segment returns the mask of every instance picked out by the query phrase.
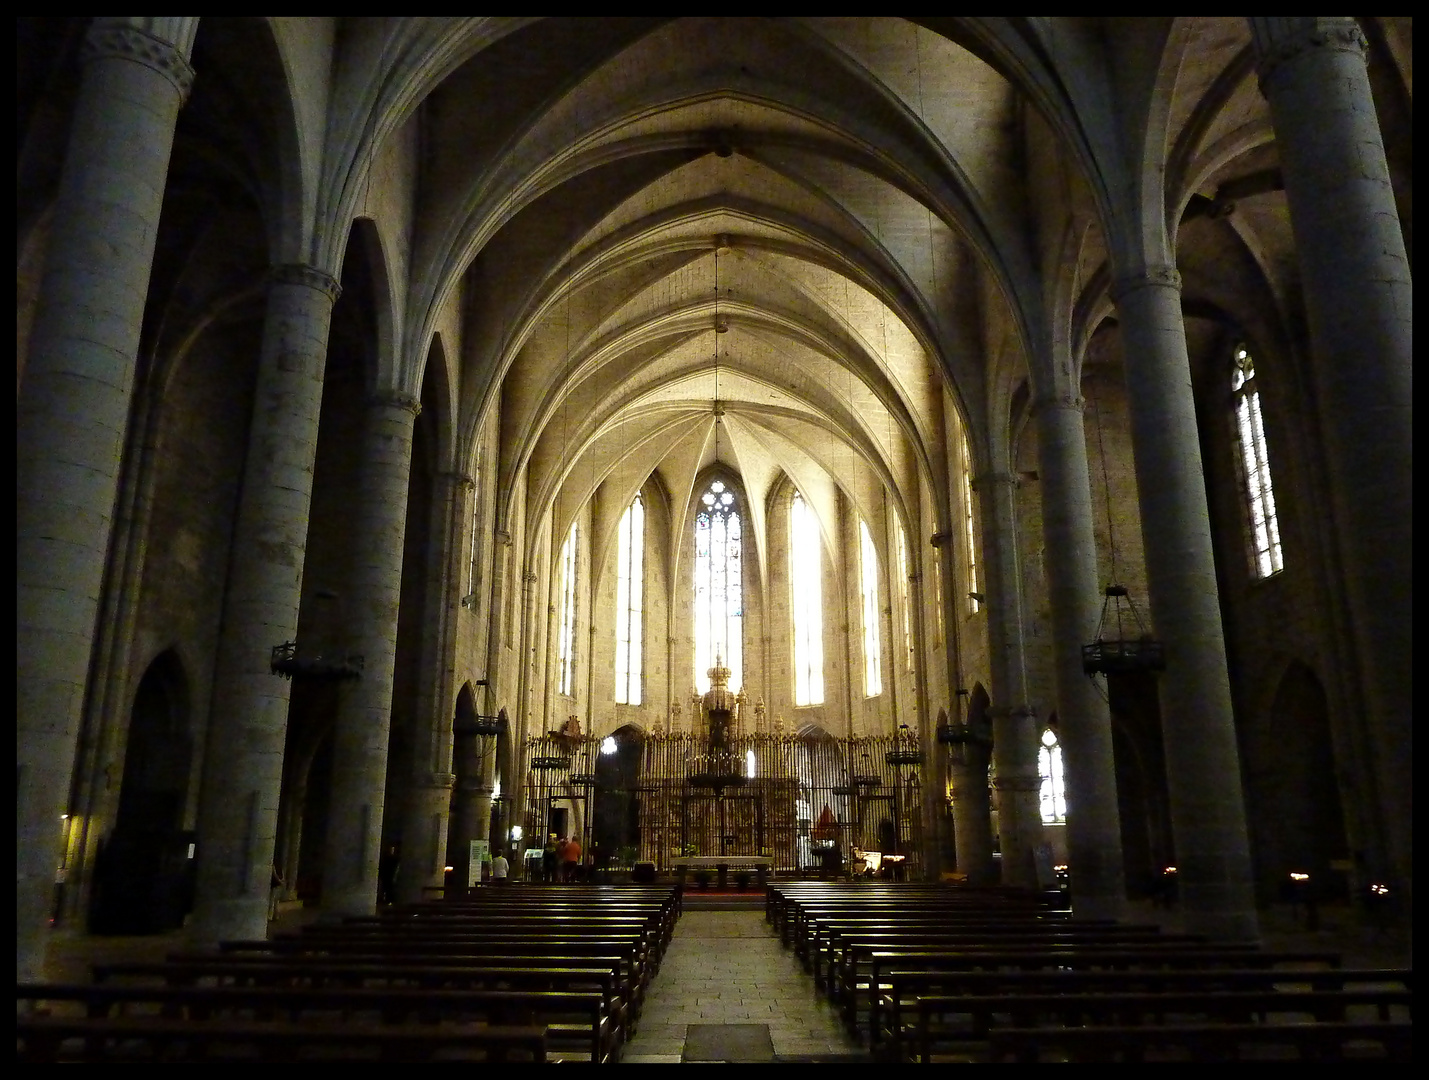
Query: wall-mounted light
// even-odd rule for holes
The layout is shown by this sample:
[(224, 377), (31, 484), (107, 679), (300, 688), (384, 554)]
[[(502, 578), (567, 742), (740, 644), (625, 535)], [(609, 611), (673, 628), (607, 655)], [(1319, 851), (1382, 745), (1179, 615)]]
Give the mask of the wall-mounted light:
[(611, 755), (616, 753), (618, 748), (616, 741), (612, 736), (608, 735), (603, 740), (600, 747), (600, 751), (602, 755)]

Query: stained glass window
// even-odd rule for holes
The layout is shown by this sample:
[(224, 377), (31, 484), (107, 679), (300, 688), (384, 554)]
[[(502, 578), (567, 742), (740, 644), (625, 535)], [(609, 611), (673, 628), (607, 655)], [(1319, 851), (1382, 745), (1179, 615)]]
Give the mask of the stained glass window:
[(616, 617), (615, 698), (616, 703), (636, 705), (641, 703), (642, 674), (643, 554), (643, 501), (638, 494), (623, 516), (619, 529), (618, 550)]
[(801, 495), (796, 492), (791, 504), (791, 532), (790, 549), (792, 605), (794, 640), (793, 654), (795, 681), (795, 706), (822, 705), (824, 694), (821, 607), (821, 589), (822, 547), (817, 520)]
[(735, 495), (722, 480), (713, 480), (701, 496), (695, 523), (695, 683), (701, 694), (709, 689), (710, 681), (707, 673), (717, 659), (730, 670), (729, 689), (737, 692), (742, 685), (742, 541), (741, 520)]
[(879, 630), (879, 615), (876, 552), (871, 535), (865, 522), (860, 521), (860, 569), (863, 615), (863, 641), (865, 676), (865, 695), (871, 697), (882, 693), (881, 673), (881, 646)]
[(1246, 494), (1249, 518), (1248, 551), (1253, 572), (1263, 579), (1283, 570), (1283, 559), (1264, 429), (1253, 361), (1246, 347), (1240, 345), (1235, 352), (1232, 379), (1241, 481)]

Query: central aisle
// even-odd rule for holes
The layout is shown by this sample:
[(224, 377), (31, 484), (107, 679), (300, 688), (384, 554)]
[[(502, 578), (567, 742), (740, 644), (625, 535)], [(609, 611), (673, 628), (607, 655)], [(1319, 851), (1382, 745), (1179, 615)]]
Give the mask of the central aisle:
[[(866, 1053), (846, 1034), (832, 1006), (818, 992), (791, 952), (782, 948), (760, 911), (686, 911), (678, 924), (658, 975), (652, 981), (638, 1030), (621, 1059), (625, 1063), (667, 1063), (683, 1061), (688, 1048), (693, 1057), (696, 1045), (724, 1044), (731, 1057), (720, 1060), (866, 1060)], [(689, 1025), (742, 1025), (727, 1033), (700, 1031), (687, 1042)], [(758, 1026), (767, 1026), (768, 1041)]]

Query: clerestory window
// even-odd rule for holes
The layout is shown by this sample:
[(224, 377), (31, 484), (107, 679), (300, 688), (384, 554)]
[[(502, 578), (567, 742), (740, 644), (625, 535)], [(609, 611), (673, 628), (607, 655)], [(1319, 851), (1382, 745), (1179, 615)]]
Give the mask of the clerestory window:
[(979, 593), (978, 575), (979, 571), (976, 554), (974, 505), (969, 448), (965, 436), (962, 442), (962, 455), (963, 461), (962, 476), (964, 511), (966, 564), (970, 609), (973, 614), (980, 610), (980, 602), (975, 594)]
[(914, 644), (910, 606), (908, 557), (905, 532), (900, 524), (898, 531), (898, 579), (906, 662), (909, 672), (915, 669)]
[(623, 516), (619, 527), (616, 612), (615, 701), (621, 704), (640, 705), (642, 698), (643, 533), (644, 523), (643, 500), (638, 494)]
[(791, 503), (790, 553), (793, 633), (793, 661), (795, 681), (795, 706), (821, 705), (824, 698), (821, 597), (822, 546), (817, 518), (797, 491)]
[(709, 672), (717, 660), (730, 671), (729, 688), (737, 692), (742, 685), (742, 529), (737, 497), (722, 480), (713, 480), (701, 496), (695, 523), (695, 651), (695, 683), (701, 694), (710, 688)]
[(881, 647), (879, 629), (879, 616), (876, 550), (866, 522), (860, 521), (860, 570), (863, 618), (863, 644), (865, 675), (865, 695), (869, 697), (880, 695), (882, 691), (881, 674)]
[(1263, 579), (1283, 570), (1283, 558), (1260, 402), (1256, 385), (1253, 359), (1245, 345), (1235, 349), (1232, 382), (1240, 479), (1246, 496), (1248, 516), (1247, 545), (1252, 572)]
[(562, 550), (560, 562), (561, 570), (561, 600), (558, 638), (559, 692), (564, 695), (574, 696), (575, 678), (575, 650), (577, 607), (577, 563), (578, 523), (573, 523)]

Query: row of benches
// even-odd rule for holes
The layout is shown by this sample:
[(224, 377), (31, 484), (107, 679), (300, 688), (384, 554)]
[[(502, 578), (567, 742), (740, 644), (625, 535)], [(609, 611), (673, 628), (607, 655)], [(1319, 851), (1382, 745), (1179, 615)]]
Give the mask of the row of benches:
[(509, 886), (485, 890), (468, 900), (385, 908), (380, 915), (315, 925), (268, 941), (226, 942), (209, 954), (175, 954), (163, 961), (95, 964), (93, 984), (19, 986), (17, 1049), (21, 1060), (491, 1060), (615, 1062), (637, 1022), (644, 992), (667, 946), (680, 910), (679, 891), (666, 888), (578, 886), (559, 891)]
[(1406, 1061), (1412, 1050), (1411, 972), (1341, 970), (1338, 954), (1319, 951), (1267, 952), (1252, 945), (1205, 941), (1192, 935), (1163, 934), (1156, 927), (1072, 919), (1013, 891), (912, 885), (801, 883), (768, 886), (765, 916), (839, 1009), (849, 1029), (890, 1060), (1141, 1060), (1146, 1058), (1210, 1060), (1265, 1056), (1313, 1059), (1364, 1056)]

